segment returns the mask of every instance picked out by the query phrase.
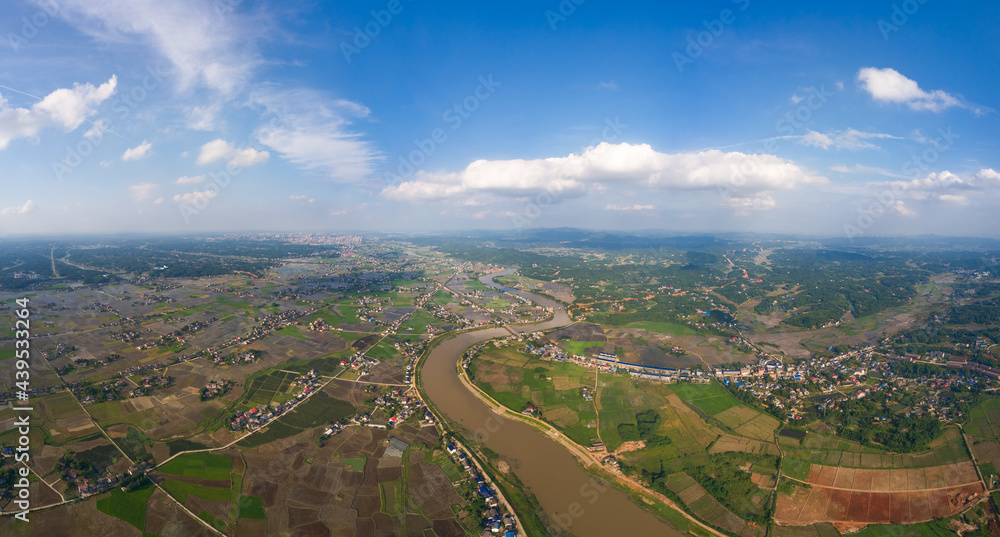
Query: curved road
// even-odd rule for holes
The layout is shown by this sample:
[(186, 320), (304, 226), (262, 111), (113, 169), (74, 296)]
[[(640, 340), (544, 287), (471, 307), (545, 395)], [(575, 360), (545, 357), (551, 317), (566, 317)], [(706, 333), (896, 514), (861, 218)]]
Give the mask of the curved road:
[[(459, 378), (456, 365), (468, 348), (480, 342), (510, 334), (506, 328), (492, 328), (464, 333), (453, 339), (445, 341), (433, 350), (422, 365), (420, 375), (423, 392), (449, 421), (470, 431), (487, 447), (505, 458), (522, 483), (529, 487), (539, 501), (551, 524), (579, 537), (605, 537), (609, 535), (664, 536), (678, 536), (682, 534), (633, 503), (625, 494), (609, 486), (598, 485), (580, 466), (577, 459), (558, 443), (525, 424), (500, 417), (466, 388)], [(572, 323), (564, 309), (551, 299), (510, 288), (501, 288), (555, 310), (554, 319), (538, 324), (512, 328), (521, 332), (561, 327)], [(500, 288), (491, 278), (515, 272), (511, 270), (481, 277), (483, 283), (495, 288)]]

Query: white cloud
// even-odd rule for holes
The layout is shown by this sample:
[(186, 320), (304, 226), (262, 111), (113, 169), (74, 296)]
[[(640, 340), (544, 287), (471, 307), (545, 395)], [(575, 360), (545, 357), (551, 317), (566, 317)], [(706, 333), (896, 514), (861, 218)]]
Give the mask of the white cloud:
[(983, 169), (977, 173), (976, 177), (980, 180), (987, 184), (992, 183), (1000, 186), (1000, 173), (992, 169)]
[(942, 194), (937, 197), (940, 201), (960, 205), (968, 205), (970, 202), (968, 196), (964, 195)]
[(195, 191), (190, 193), (180, 194), (173, 196), (173, 201), (180, 203), (191, 205), (197, 205), (214, 198), (218, 195), (217, 190), (209, 189), (204, 191)]
[(188, 128), (193, 130), (208, 131), (215, 129), (216, 120), (221, 110), (222, 104), (217, 102), (213, 104), (205, 106), (192, 106), (186, 112), (188, 119)]
[(751, 211), (757, 211), (770, 210), (776, 207), (776, 202), (770, 195), (760, 195), (752, 197), (729, 197), (723, 202), (723, 206), (730, 208), (735, 210), (735, 214), (739, 216), (745, 216), (749, 215)]
[(895, 198), (923, 202), (931, 202), (936, 201), (956, 205), (971, 205), (974, 199), (982, 199), (989, 190), (995, 190), (1000, 184), (1000, 174), (991, 169), (984, 169), (974, 175), (968, 176), (962, 176), (946, 171), (931, 173), (922, 178), (906, 181), (893, 181), (874, 185), (882, 188), (887, 187)]
[(653, 210), (655, 206), (649, 205), (644, 205), (636, 204), (628, 206), (610, 204), (605, 207), (605, 210), (616, 211), (644, 211)]
[(892, 172), (883, 168), (867, 166), (859, 164), (856, 164), (851, 167), (840, 165), (831, 166), (830, 170), (841, 173), (856, 174), (880, 175), (888, 177), (903, 179), (907, 178), (907, 176), (897, 172)]
[(597, 84), (597, 89), (602, 90), (616, 91), (619, 90), (619, 86), (616, 82), (612, 81), (603, 81)]
[(144, 201), (153, 197), (155, 193), (159, 190), (160, 186), (154, 183), (146, 183), (129, 186), (129, 190), (133, 198), (137, 201)]
[(306, 203), (310, 203), (310, 204), (315, 202), (315, 198), (308, 198), (307, 196), (303, 195), (292, 195), (288, 198), (291, 200), (300, 201), (305, 201)]
[(92, 127), (85, 132), (84, 136), (91, 139), (102, 139), (104, 132), (110, 132), (108, 129), (108, 122), (103, 119), (99, 119), (92, 122)]
[[(233, 94), (243, 87), (251, 75), (262, 63), (262, 58), (253, 43), (268, 33), (269, 22), (256, 15), (247, 15), (229, 8), (229, 3), (192, 0), (173, 0), (167, 3), (148, 0), (61, 0), (61, 15), (67, 22), (100, 42), (125, 46), (138, 42), (146, 43), (173, 65), (171, 77), (182, 91), (196, 85), (204, 86), (226, 94)], [(40, 5), (46, 0), (34, 0)]]
[(805, 145), (827, 149), (829, 146), (834, 145), (834, 140), (827, 135), (814, 131), (810, 131), (797, 142)]
[(23, 215), (31, 212), (37, 207), (36, 203), (29, 199), (28, 201), (21, 206), (4, 208), (5, 209), (0, 210), (0, 214), (5, 216), (16, 215)]
[(917, 217), (917, 212), (909, 208), (908, 208), (902, 200), (897, 200), (890, 203), (889, 208), (898, 214), (908, 217)]
[(330, 100), (311, 90), (276, 91), (272, 88), (264, 88), (252, 94), (251, 103), (264, 109), (263, 118), (267, 121), (255, 131), (255, 138), (262, 144), (276, 151), (294, 164), (304, 169), (324, 171), (330, 179), (342, 181), (360, 181), (371, 177), (373, 163), (382, 158), (371, 144), (351, 129), (351, 118), (365, 119), (370, 115), (369, 109), (360, 104), (345, 100)]
[(882, 133), (864, 132), (851, 128), (841, 131), (832, 131), (825, 134), (810, 130), (797, 141), (797, 143), (823, 149), (833, 148), (838, 150), (843, 149), (853, 150), (870, 149), (880, 149), (877, 145), (864, 141), (868, 139), (902, 139), (899, 137)]
[(735, 188), (750, 193), (774, 189), (791, 189), (809, 183), (826, 183), (827, 179), (784, 159), (768, 154), (758, 155), (710, 150), (694, 153), (667, 154), (655, 151), (647, 144), (638, 145), (602, 143), (577, 155), (533, 160), (475, 161), (459, 173), (432, 173), (421, 171), (409, 179), (383, 189), (382, 194), (389, 198), (410, 201), (428, 201), (480, 194), (490, 194), (509, 197), (523, 197), (547, 192), (562, 198), (584, 195), (588, 192), (605, 188), (605, 184), (624, 184), (655, 189), (689, 190), (693, 191)]
[(143, 141), (139, 146), (126, 150), (121, 157), (122, 161), (128, 161), (139, 160), (148, 156), (151, 149), (151, 142)]
[(216, 139), (203, 145), (196, 163), (201, 165), (211, 163), (220, 160), (226, 160), (229, 165), (244, 167), (252, 166), (265, 163), (268, 159), (270, 155), (268, 151), (262, 151), (249, 147), (238, 149), (233, 144), (221, 139)]
[(175, 184), (181, 185), (198, 184), (202, 183), (206, 181), (206, 175), (202, 174), (203, 175), (191, 176), (182, 176), (175, 180)]
[(35, 138), (45, 128), (61, 128), (65, 132), (70, 132), (76, 129), (88, 118), (95, 114), (98, 106), (114, 94), (117, 84), (117, 77), (113, 75), (108, 81), (95, 88), (92, 84), (74, 84), (72, 89), (62, 88), (56, 90), (32, 105), (30, 109), (9, 107), (7, 100), (0, 93), (0, 149), (5, 149), (12, 140), (23, 138)]
[(866, 67), (858, 70), (857, 79), (863, 89), (869, 93), (875, 101), (906, 104), (911, 110), (939, 112), (952, 107), (970, 108), (957, 98), (941, 90), (923, 91), (917, 83), (891, 68), (880, 69), (872, 67)]

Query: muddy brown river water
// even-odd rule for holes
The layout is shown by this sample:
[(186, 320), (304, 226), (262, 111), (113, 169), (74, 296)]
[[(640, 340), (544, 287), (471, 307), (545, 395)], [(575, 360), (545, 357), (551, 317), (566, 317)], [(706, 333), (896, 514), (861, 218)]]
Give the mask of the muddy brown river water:
[[(492, 328), (465, 333), (444, 342), (434, 349), (423, 363), (420, 373), (424, 393), (447, 420), (468, 430), (476, 437), (484, 440), (484, 445), (507, 460), (518, 477), (535, 495), (552, 524), (564, 530), (565, 534), (581, 537), (652, 536), (678, 536), (682, 534), (635, 504), (623, 493), (607, 485), (601, 485), (583, 470), (576, 458), (558, 443), (525, 424), (501, 418), (468, 390), (458, 377), (457, 364), (464, 351), (477, 343), (510, 334), (505, 328)], [(555, 308), (554, 319), (543, 323), (514, 328), (519, 331), (532, 331), (569, 325), (571, 321), (562, 307), (551, 299), (521, 291), (504, 288), (542, 305)], [(514, 272), (506, 271), (481, 278), (484, 284), (498, 288), (491, 278)]]

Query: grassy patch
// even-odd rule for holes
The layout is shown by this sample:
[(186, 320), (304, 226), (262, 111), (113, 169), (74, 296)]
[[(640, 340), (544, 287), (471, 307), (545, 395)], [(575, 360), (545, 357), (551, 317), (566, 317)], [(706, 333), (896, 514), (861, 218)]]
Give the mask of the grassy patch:
[(181, 455), (156, 469), (162, 473), (188, 477), (217, 480), (228, 480), (232, 467), (232, 461), (230, 457), (205, 453), (192, 453)]
[(289, 325), (277, 331), (279, 333), (284, 335), (289, 336), (302, 340), (308, 340), (308, 337), (300, 332), (297, 327), (293, 325)]
[(568, 352), (578, 355), (584, 355), (587, 348), (594, 347), (605, 347), (605, 342), (589, 342), (567, 341), (563, 343)]
[(110, 495), (97, 501), (96, 506), (101, 512), (120, 519), (134, 526), (142, 532), (145, 527), (147, 508), (146, 502), (155, 489), (152, 483), (147, 484), (130, 492), (123, 492), (120, 488), (116, 488), (111, 491)]
[(262, 500), (260, 497), (249, 495), (241, 495), (239, 501), (238, 518), (253, 519), (266, 519), (266, 515), (262, 504)]
[(365, 467), (366, 461), (367, 460), (365, 456), (359, 456), (361, 457), (349, 458), (342, 458), (341, 462), (345, 464), (348, 470), (352, 472), (363, 472)]
[(211, 487), (199, 485), (192, 483), (167, 479), (160, 485), (182, 503), (191, 495), (207, 500), (218, 501), (225, 501), (230, 500), (231, 492), (229, 487)]
[(202, 510), (199, 514), (199, 518), (206, 522), (218, 531), (223, 532), (225, 531), (227, 526), (225, 522), (215, 517), (206, 511)]
[(631, 328), (638, 328), (653, 332), (680, 336), (695, 335), (698, 333), (689, 327), (683, 325), (672, 323), (647, 321), (627, 324)]

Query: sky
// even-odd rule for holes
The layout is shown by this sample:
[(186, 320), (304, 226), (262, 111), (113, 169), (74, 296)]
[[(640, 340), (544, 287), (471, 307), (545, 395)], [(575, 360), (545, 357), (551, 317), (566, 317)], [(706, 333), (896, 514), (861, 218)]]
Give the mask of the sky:
[(387, 231), (522, 230), (568, 226), (591, 229), (690, 232), (771, 232), (854, 237), (917, 234), (1000, 237), (1000, 115), (999, 3), (925, 0), (806, 3), (785, 1), (727, 0), (701, 2), (546, 0), (470, 3), (445, 1), (263, 2), (247, 0), (0, 0), (0, 219), (0, 234), (259, 231)]

